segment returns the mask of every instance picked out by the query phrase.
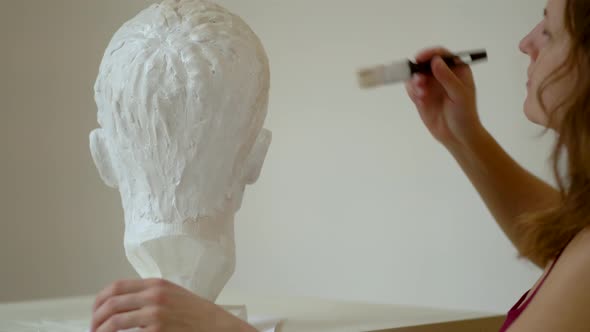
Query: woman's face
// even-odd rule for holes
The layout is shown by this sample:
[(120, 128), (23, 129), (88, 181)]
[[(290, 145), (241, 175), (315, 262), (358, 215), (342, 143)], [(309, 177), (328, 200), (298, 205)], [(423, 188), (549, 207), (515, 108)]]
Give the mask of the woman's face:
[[(537, 97), (537, 92), (545, 79), (564, 62), (569, 52), (570, 38), (565, 26), (564, 15), (567, 0), (548, 0), (543, 20), (522, 40), (519, 46), (520, 50), (529, 56), (531, 62), (528, 69), (527, 96), (524, 106), (524, 113), (531, 122), (553, 129), (559, 128), (562, 109), (556, 109), (573, 85), (572, 81), (576, 81), (571, 76), (561, 79), (550, 85), (545, 90), (541, 98), (548, 112), (556, 112), (555, 114), (547, 113), (541, 106)], [(554, 115), (554, 123), (549, 123), (550, 115)]]

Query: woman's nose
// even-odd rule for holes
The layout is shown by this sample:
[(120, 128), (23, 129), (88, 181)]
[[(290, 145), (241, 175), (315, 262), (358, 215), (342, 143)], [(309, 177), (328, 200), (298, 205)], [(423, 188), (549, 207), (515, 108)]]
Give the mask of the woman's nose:
[(519, 48), (521, 52), (532, 57), (533, 57), (533, 50), (532, 33), (530, 33), (522, 39), (519, 45)]
[(535, 39), (537, 36), (541, 26), (541, 22), (532, 31), (523, 38), (519, 44), (519, 48), (521, 52), (525, 54), (530, 56), (532, 60), (536, 60), (538, 53), (538, 49), (536, 46)]
[(528, 36), (526, 36), (520, 41), (519, 46), (520, 51), (525, 54), (528, 54), (528, 39), (527, 41)]

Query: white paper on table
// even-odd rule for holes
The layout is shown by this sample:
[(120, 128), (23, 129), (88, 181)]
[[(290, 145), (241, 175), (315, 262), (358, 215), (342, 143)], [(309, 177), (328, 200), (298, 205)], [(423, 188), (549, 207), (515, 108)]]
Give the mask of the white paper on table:
[(88, 321), (84, 320), (53, 321), (45, 320), (40, 320), (38, 321), (25, 321), (3, 322), (0, 323), (0, 332), (84, 332), (88, 331)]
[(249, 324), (255, 327), (258, 331), (263, 332), (277, 332), (277, 328), (279, 327), (283, 320), (275, 317), (265, 317), (259, 316), (261, 317), (250, 317), (248, 320)]
[[(0, 322), (0, 332), (88, 332), (88, 326), (89, 324), (87, 320), (49, 321), (51, 320), (40, 320), (38, 321), (26, 321), (4, 322)], [(264, 317), (252, 317), (247, 321), (260, 332), (276, 332), (278, 326), (281, 324), (282, 320), (280, 319), (269, 317)], [(134, 330), (126, 330), (130, 332)]]
[(246, 320), (251, 325), (255, 327), (258, 331), (263, 332), (276, 332), (277, 328), (281, 324), (282, 320), (275, 317), (259, 316), (250, 317), (247, 311), (247, 307), (244, 305), (222, 305), (221, 307), (225, 310), (231, 313), (235, 316), (243, 320)]

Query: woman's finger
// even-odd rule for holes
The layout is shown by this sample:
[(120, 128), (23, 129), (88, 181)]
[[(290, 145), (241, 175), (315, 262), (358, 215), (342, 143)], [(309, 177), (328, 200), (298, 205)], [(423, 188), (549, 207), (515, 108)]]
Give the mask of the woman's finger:
[(439, 56), (436, 56), (432, 62), (432, 67), (433, 75), (437, 80), (444, 88), (447, 94), (451, 100), (457, 103), (461, 103), (465, 93), (465, 87), (463, 83)]
[(99, 326), (95, 331), (98, 332), (120, 332), (118, 331), (134, 328), (138, 328), (148, 326), (142, 310), (133, 311), (117, 314), (111, 317)]
[(406, 91), (409, 97), (416, 106), (420, 105), (423, 103), (422, 102), (418, 96), (417, 96), (414, 83), (410, 80), (405, 83), (406, 87)]
[(110, 297), (94, 312), (92, 319), (91, 331), (94, 331), (105, 322), (112, 317), (122, 313), (138, 310), (147, 305), (147, 301), (139, 293), (131, 293), (133, 294), (128, 294)]
[(146, 280), (122, 280), (115, 282), (103, 290), (97, 295), (93, 308), (93, 312), (95, 311), (110, 298), (116, 296), (125, 294), (141, 292), (143, 290), (147, 287)]
[(435, 56), (439, 56), (452, 55), (451, 51), (443, 47), (431, 47), (433, 48), (428, 48), (423, 50), (418, 53), (415, 57), (416, 62), (428, 62), (432, 60)]

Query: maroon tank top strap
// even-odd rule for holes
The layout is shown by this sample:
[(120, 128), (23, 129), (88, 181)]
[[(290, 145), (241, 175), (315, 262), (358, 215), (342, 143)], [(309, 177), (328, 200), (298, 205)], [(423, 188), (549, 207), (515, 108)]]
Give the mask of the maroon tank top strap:
[[(540, 289), (547, 278), (556, 264), (561, 255), (565, 249), (565, 248), (561, 250), (552, 263), (549, 269), (539, 284), (528, 299), (522, 304), (522, 310), (527, 307), (529, 303), (533, 300), (537, 293)], [(517, 308), (521, 305), (520, 304), (516, 306)], [(528, 291), (526, 295), (525, 293), (525, 298), (528, 293)]]
[(513, 312), (516, 311), (527, 297), (530, 291), (527, 291), (527, 292), (523, 294), (521, 298), (519, 299), (517, 303), (513, 305), (509, 312)]
[(538, 291), (542, 286), (545, 281), (551, 272), (567, 246), (561, 250), (552, 263), (549, 269), (536, 288), (530, 296), (526, 299), (528, 294), (530, 293), (530, 290), (524, 294), (521, 298), (512, 308), (508, 313), (505, 321), (500, 330), (500, 332), (506, 332), (510, 327), (518, 318), (521, 314), (527, 307), (534, 298)]

